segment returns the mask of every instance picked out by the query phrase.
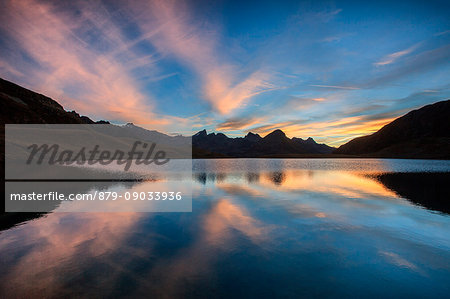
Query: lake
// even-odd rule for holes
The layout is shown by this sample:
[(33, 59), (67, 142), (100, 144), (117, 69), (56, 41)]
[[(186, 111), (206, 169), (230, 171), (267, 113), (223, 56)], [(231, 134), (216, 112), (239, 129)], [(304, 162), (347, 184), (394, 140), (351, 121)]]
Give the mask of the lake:
[[(117, 297), (285, 297), (289, 298), (308, 297), (445, 297), (450, 293), (450, 242), (449, 191), (450, 161), (377, 159), (225, 159), (221, 160), (194, 160), (192, 177), (193, 193), (192, 213), (65, 213), (56, 211), (17, 224), (0, 232), (0, 297)], [(152, 181), (129, 183), (116, 182), (107, 188), (121, 191), (151, 188)]]

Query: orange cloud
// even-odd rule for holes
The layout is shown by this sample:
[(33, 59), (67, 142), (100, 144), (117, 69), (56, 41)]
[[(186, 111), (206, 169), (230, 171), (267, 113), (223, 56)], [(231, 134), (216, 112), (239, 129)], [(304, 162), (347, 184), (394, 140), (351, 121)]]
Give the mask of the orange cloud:
[[(303, 124), (298, 124), (292, 121), (288, 122), (282, 122), (249, 129), (246, 131), (251, 131), (262, 135), (266, 135), (276, 129), (281, 129), (290, 137), (312, 137), (317, 139), (318, 141), (325, 142), (330, 145), (337, 146), (344, 143), (349, 139), (373, 133), (380, 129), (383, 126), (394, 120), (396, 118), (387, 118), (375, 120), (367, 120), (362, 116), (354, 116), (345, 118), (335, 121), (315, 122)], [(345, 135), (345, 139), (341, 137)]]
[(227, 131), (242, 130), (247, 128), (258, 124), (261, 123), (267, 119), (265, 117), (261, 117), (255, 118), (247, 117), (249, 118), (233, 118), (226, 121), (216, 126), (216, 129), (220, 131), (223, 130), (223, 131)]
[(414, 45), (404, 50), (400, 51), (387, 55), (384, 57), (379, 61), (373, 64), (376, 66), (382, 66), (394, 63), (397, 60), (403, 56), (407, 55), (414, 51), (420, 44), (421, 43)]
[(249, 99), (261, 93), (279, 88), (269, 82), (271, 78), (268, 74), (260, 70), (253, 71), (246, 75), (241, 75), (243, 70), (238, 68), (232, 63), (221, 57), (215, 28), (206, 28), (200, 24), (195, 23), (189, 13), (189, 9), (184, 3), (177, 1), (153, 1), (148, 3), (141, 3), (131, 6), (136, 10), (149, 12), (145, 14), (135, 14), (141, 16), (137, 20), (143, 31), (152, 31), (151, 28), (158, 28), (158, 31), (149, 38), (159, 51), (165, 55), (172, 55), (181, 62), (191, 68), (200, 79), (204, 97), (219, 114), (228, 114), (244, 105)]
[[(149, 71), (154, 70), (151, 65), (156, 61), (152, 56), (142, 56), (130, 50), (133, 41), (128, 40), (121, 32), (120, 27), (109, 18), (97, 12), (103, 9), (100, 3), (79, 2), (80, 15), (75, 17), (56, 10), (52, 4), (44, 2), (29, 0), (23, 1), (12, 1), (7, 3), (7, 15), (3, 26), (26, 53), (44, 69), (36, 70), (27, 77), (33, 80), (32, 87), (60, 101), (66, 108), (75, 109), (81, 114), (128, 122), (152, 124), (160, 128), (172, 122), (172, 118), (162, 116), (155, 113), (155, 101), (150, 95), (141, 93), (139, 85), (130, 72), (135, 67), (145, 65)], [(80, 32), (97, 31), (98, 44), (92, 44), (82, 39)], [(11, 66), (9, 62), (1, 62), (2, 69), (18, 69), (17, 65)], [(100, 51), (95, 48), (99, 45), (107, 49)], [(75, 94), (76, 98), (67, 96), (68, 93)], [(118, 59), (119, 55), (127, 58)]]

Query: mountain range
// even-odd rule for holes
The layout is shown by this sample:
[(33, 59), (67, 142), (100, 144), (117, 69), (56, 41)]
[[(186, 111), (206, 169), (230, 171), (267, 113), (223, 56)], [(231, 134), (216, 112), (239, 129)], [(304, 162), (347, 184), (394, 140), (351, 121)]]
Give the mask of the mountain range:
[[(288, 138), (283, 131), (279, 130), (274, 131), (264, 137), (250, 132), (244, 137), (231, 138), (222, 133), (208, 133), (204, 129), (192, 136), (193, 158), (259, 157), (287, 158), (292, 157), (365, 157), (410, 158), (450, 159), (450, 99), (422, 107), (398, 118), (375, 133), (371, 135), (356, 138), (336, 149), (325, 144), (318, 144), (311, 138)], [(2, 148), (4, 148), (4, 124), (24, 123), (33, 124), (110, 124), (106, 120), (94, 121), (88, 117), (80, 115), (74, 111), (67, 111), (53, 99), (29, 90), (0, 78), (0, 119), (2, 126), (0, 135)], [(169, 139), (183, 138), (169, 136), (159, 132), (138, 127), (130, 123), (122, 128), (134, 136), (162, 139)]]
[(311, 137), (305, 140), (300, 138), (288, 138), (283, 131), (279, 130), (274, 131), (264, 137), (250, 132), (244, 137), (230, 138), (222, 133), (213, 133), (207, 134), (206, 130), (202, 130), (193, 136), (192, 140), (194, 157), (286, 157), (295, 155), (310, 154), (330, 154), (335, 148), (322, 144), (318, 144)]

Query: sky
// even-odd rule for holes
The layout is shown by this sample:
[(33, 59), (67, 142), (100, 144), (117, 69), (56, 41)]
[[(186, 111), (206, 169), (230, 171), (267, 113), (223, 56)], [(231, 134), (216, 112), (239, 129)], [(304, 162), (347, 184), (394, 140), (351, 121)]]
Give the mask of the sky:
[(2, 0), (0, 4), (2, 19), (0, 23), (0, 77), (49, 96), (56, 100), (68, 110), (74, 110), (95, 120), (105, 119), (117, 123), (131, 122), (166, 133), (188, 135), (205, 128), (209, 132), (223, 132), (230, 136), (242, 136), (251, 131), (263, 136), (276, 129), (281, 129), (290, 137), (313, 137), (316, 141), (338, 146), (358, 136), (370, 134), (401, 115), (425, 105), (450, 98), (450, 1), (175, 1), (42, 1), (32, 0), (16, 1)]

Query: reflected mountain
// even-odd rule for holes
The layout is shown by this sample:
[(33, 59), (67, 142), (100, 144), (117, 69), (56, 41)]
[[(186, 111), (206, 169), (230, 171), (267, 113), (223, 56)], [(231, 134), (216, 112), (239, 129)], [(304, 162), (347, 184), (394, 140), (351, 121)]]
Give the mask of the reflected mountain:
[(221, 182), (226, 179), (226, 176), (228, 176), (224, 173), (210, 173), (208, 174), (204, 172), (199, 172), (201, 173), (193, 173), (192, 177), (194, 178), (192, 179), (204, 185), (208, 182), (210, 183)]
[(249, 172), (246, 174), (247, 182), (249, 183), (253, 183), (258, 182), (260, 178), (260, 174), (258, 173)]
[(446, 213), (450, 213), (450, 199), (449, 195), (450, 181), (450, 173), (446, 172), (428, 173), (385, 173), (374, 176), (378, 181), (401, 197), (409, 200), (414, 203), (429, 209)]
[(272, 181), (275, 185), (282, 185), (283, 181), (285, 180), (285, 176), (284, 172), (271, 172), (269, 176)]
[[(274, 190), (278, 192), (305, 192), (339, 196), (344, 200), (351, 199), (361, 199), (373, 196), (381, 200), (397, 199), (401, 198), (430, 210), (446, 213), (450, 213), (450, 202), (448, 197), (450, 182), (450, 173), (441, 171), (420, 172), (413, 168), (395, 172), (396, 168), (401, 169), (396, 164), (405, 166), (408, 162), (412, 165), (420, 165), (412, 160), (395, 160), (365, 160), (371, 164), (364, 165), (363, 160), (359, 160), (362, 165), (343, 171), (336, 170), (318, 169), (310, 163), (311, 169), (296, 169), (298, 163), (302, 167), (307, 166), (305, 160), (289, 161), (295, 167), (291, 169), (284, 164), (275, 163), (283, 160), (272, 160), (268, 166), (264, 161), (244, 160), (207, 160), (215, 169), (220, 167), (220, 172), (216, 170), (208, 172), (193, 172), (194, 180), (202, 185), (217, 186), (226, 191), (246, 188), (249, 194), (255, 194), (263, 191)], [(273, 170), (247, 171), (240, 171), (239, 168), (245, 164), (250, 168), (258, 169), (262, 167)], [(347, 162), (348, 166), (352, 165), (349, 160), (342, 160), (342, 163)], [(338, 163), (338, 160), (327, 160), (331, 163)], [(440, 161), (430, 162), (428, 163), (438, 165)], [(200, 160), (198, 164), (204, 165)]]

